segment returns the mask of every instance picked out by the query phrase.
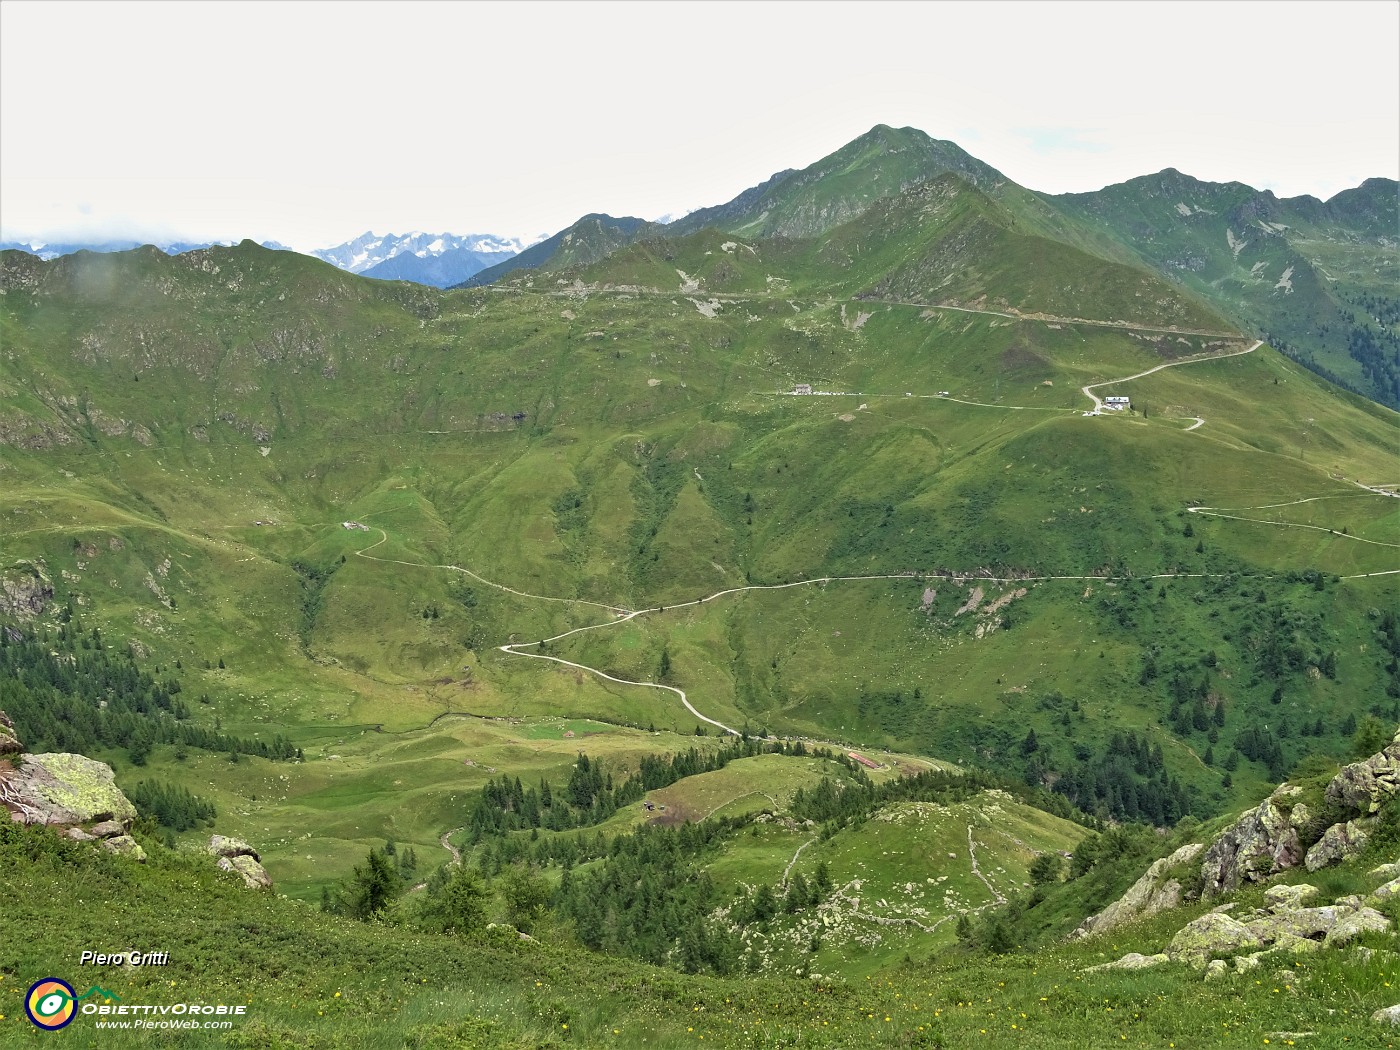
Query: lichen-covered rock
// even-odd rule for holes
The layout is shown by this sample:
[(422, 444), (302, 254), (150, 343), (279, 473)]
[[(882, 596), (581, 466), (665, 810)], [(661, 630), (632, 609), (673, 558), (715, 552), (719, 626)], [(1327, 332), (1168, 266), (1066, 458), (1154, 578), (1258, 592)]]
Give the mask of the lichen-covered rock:
[(115, 784), (113, 770), (105, 764), (79, 755), (58, 753), (25, 756), (16, 770), (0, 774), (0, 798), (15, 820), (22, 823), (71, 826), (113, 820), (127, 828), (136, 817), (136, 809)]
[(259, 889), (269, 889), (273, 886), (270, 877), (260, 863), (260, 856), (252, 846), (243, 840), (216, 834), (212, 836), (206, 849), (208, 853), (219, 858), (217, 862), (218, 869), (239, 874), (248, 888)]
[(1305, 855), (1298, 831), (1291, 822), (1292, 800), (1299, 792), (1294, 786), (1284, 784), (1255, 809), (1246, 814), (1223, 832), (1208, 849), (1202, 863), (1202, 894), (1208, 898), (1232, 891), (1247, 881), (1258, 881), (1277, 872), (1297, 865)]
[(1400, 1004), (1380, 1009), (1374, 1012), (1371, 1017), (1372, 1021), (1379, 1023), (1394, 1025), (1400, 1025)]
[(1276, 941), (1266, 954), (1271, 955), (1295, 956), (1314, 953), (1323, 947), (1322, 942), (1312, 939), (1284, 933)]
[(1353, 856), (1364, 849), (1369, 840), (1369, 834), (1355, 821), (1331, 825), (1323, 835), (1306, 853), (1305, 862), (1308, 871), (1315, 871)]
[(272, 881), (260, 863), (250, 855), (240, 854), (232, 857), (220, 857), (217, 864), (220, 870), (236, 873), (242, 877), (246, 886), (253, 889), (271, 889)]
[(94, 838), (108, 838), (123, 835), (127, 830), (122, 823), (114, 820), (107, 820), (95, 824), (87, 830)]
[(1396, 878), (1384, 884), (1376, 889), (1366, 900), (1373, 902), (1383, 902), (1399, 895), (1400, 895), (1400, 878)]
[(1318, 895), (1318, 887), (1306, 884), (1272, 886), (1265, 891), (1266, 906), (1272, 911), (1277, 912), (1301, 907)]
[(1228, 971), (1228, 965), (1222, 960), (1212, 960), (1207, 964), (1205, 975), (1205, 980), (1213, 980), (1221, 978), (1227, 975)]
[(1152, 967), (1169, 961), (1169, 957), (1165, 953), (1161, 953), (1149, 956), (1131, 952), (1119, 959), (1087, 968), (1084, 972), (1093, 972), (1116, 969), (1127, 970), (1134, 970)]
[(1374, 879), (1389, 880), (1400, 877), (1400, 862), (1381, 864), (1367, 873), (1369, 877)]
[(1355, 912), (1352, 908), (1338, 906), (1334, 904), (1315, 908), (1302, 908), (1287, 910), (1277, 914), (1261, 916), (1250, 921), (1247, 926), (1264, 943), (1275, 943), (1288, 937), (1301, 938), (1312, 938), (1324, 935), (1346, 916)]
[(250, 844), (243, 840), (231, 837), (216, 834), (211, 836), (207, 849), (211, 855), (230, 858), (240, 856), (247, 856), (256, 861), (260, 861), (260, 855)]
[(142, 847), (129, 835), (123, 834), (100, 840), (102, 847), (116, 854), (127, 856), (139, 862), (146, 862), (146, 856)]
[(19, 740), (13, 726), (13, 722), (6, 713), (0, 710), (0, 756), (11, 754), (17, 754), (23, 752), (23, 745)]
[(1262, 947), (1265, 943), (1254, 930), (1230, 916), (1217, 913), (1210, 913), (1200, 917), (1183, 927), (1173, 938), (1166, 953), (1173, 960), (1179, 959), (1194, 965), (1203, 966), (1211, 956), (1231, 953), (1247, 948)]
[(1115, 902), (1099, 913), (1086, 919), (1071, 936), (1076, 938), (1104, 932), (1136, 919), (1146, 917), (1181, 904), (1182, 886), (1177, 879), (1164, 879), (1165, 874), (1174, 867), (1194, 860), (1204, 849), (1204, 844), (1194, 843), (1182, 847), (1169, 856), (1155, 861), (1140, 879)]
[(1325, 943), (1330, 947), (1340, 946), (1348, 943), (1364, 933), (1375, 932), (1382, 933), (1389, 932), (1391, 928), (1391, 920), (1368, 906), (1344, 915), (1328, 932)]
[(1400, 792), (1400, 731), (1395, 738), (1383, 751), (1363, 760), (1343, 767), (1325, 789), (1325, 798), (1328, 804), (1349, 813), (1368, 815), (1377, 812), (1385, 800)]

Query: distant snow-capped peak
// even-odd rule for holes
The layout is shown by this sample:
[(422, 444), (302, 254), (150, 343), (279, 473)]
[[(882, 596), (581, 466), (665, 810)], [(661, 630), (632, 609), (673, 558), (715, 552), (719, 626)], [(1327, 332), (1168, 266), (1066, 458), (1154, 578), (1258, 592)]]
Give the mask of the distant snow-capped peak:
[(448, 233), (427, 233), (415, 231), (404, 234), (379, 235), (368, 231), (354, 239), (332, 247), (310, 253), (340, 268), (355, 273), (360, 273), (388, 260), (406, 253), (425, 259), (439, 256), (451, 251), (463, 250), (491, 255), (500, 254), (504, 258), (516, 255), (528, 245), (519, 239), (487, 234), (456, 235)]

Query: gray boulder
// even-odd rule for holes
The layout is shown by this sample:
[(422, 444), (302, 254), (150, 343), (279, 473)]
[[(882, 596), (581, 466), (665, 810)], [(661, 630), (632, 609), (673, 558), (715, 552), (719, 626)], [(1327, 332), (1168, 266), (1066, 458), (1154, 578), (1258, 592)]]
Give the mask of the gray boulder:
[(1343, 919), (1354, 912), (1352, 908), (1330, 905), (1321, 907), (1291, 909), (1271, 915), (1261, 916), (1250, 921), (1246, 926), (1264, 943), (1273, 943), (1289, 938), (1314, 938), (1326, 935)]
[(54, 593), (43, 562), (21, 561), (0, 570), (0, 615), (28, 622), (43, 613)]
[(1182, 887), (1177, 879), (1165, 879), (1165, 873), (1177, 865), (1193, 861), (1204, 849), (1203, 844), (1193, 843), (1179, 849), (1169, 856), (1155, 861), (1140, 879), (1116, 901), (1101, 912), (1085, 920), (1070, 936), (1077, 938), (1105, 932), (1131, 921), (1181, 905)]
[(146, 856), (142, 847), (129, 835), (123, 834), (117, 836), (109, 837), (101, 840), (101, 846), (113, 853), (126, 856), (139, 862), (146, 862)]
[(216, 834), (211, 836), (207, 849), (208, 853), (215, 856), (232, 858), (238, 856), (247, 856), (260, 862), (260, 854), (249, 844), (244, 840)]
[(1363, 934), (1373, 932), (1382, 933), (1389, 932), (1391, 928), (1391, 921), (1380, 913), (1368, 907), (1363, 907), (1341, 918), (1326, 934), (1326, 945), (1333, 947), (1346, 944)]
[(1370, 870), (1367, 874), (1372, 878), (1384, 880), (1389, 880), (1400, 877), (1400, 862), (1383, 864)]
[(1264, 941), (1254, 930), (1230, 916), (1218, 913), (1208, 913), (1187, 924), (1173, 938), (1166, 953), (1170, 959), (1184, 961), (1202, 968), (1212, 956), (1230, 954), (1248, 948), (1263, 947)]
[(1372, 1021), (1379, 1023), (1383, 1023), (1393, 1025), (1400, 1025), (1400, 1003), (1393, 1006), (1381, 1009), (1374, 1012), (1371, 1017)]
[(1302, 907), (1319, 894), (1318, 887), (1307, 884), (1279, 885), (1269, 887), (1265, 892), (1266, 907), (1273, 912), (1283, 911)]
[(1353, 856), (1362, 851), (1369, 841), (1369, 834), (1355, 820), (1331, 825), (1320, 838), (1306, 853), (1305, 862), (1308, 871), (1315, 871)]
[(1366, 900), (1373, 902), (1383, 902), (1399, 895), (1400, 895), (1400, 878), (1396, 878), (1384, 884), (1376, 889)]
[(136, 815), (136, 809), (115, 784), (113, 770), (106, 764), (75, 754), (52, 753), (24, 756), (17, 770), (0, 773), (0, 800), (10, 812), (13, 820), (21, 823), (72, 826), (115, 820), (124, 829), (129, 828)]
[(272, 881), (260, 862), (260, 856), (254, 848), (243, 840), (215, 834), (206, 848), (208, 853), (218, 858), (217, 865), (220, 870), (235, 873), (242, 877), (246, 886), (253, 889), (271, 889)]

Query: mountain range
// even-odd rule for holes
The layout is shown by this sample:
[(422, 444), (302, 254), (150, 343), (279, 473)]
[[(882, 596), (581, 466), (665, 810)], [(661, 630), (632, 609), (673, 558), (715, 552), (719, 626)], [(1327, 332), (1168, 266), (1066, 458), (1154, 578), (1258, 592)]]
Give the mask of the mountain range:
[(436, 287), (445, 287), (463, 282), (481, 270), (495, 266), (515, 256), (527, 247), (524, 241), (490, 235), (467, 235), (412, 233), (401, 235), (390, 234), (382, 236), (368, 232), (339, 245), (315, 251), (311, 254), (349, 272), (380, 279), (405, 280)]
[(1308, 196), (1286, 199), (1236, 183), (1206, 183), (1170, 169), (1090, 193), (1047, 195), (1020, 186), (955, 145), (911, 128), (879, 127), (803, 170), (785, 170), (721, 205), (700, 209), (662, 228), (640, 221), (593, 214), (533, 247), (530, 254), (478, 273), (470, 283), (480, 287), (519, 269), (562, 270), (599, 260), (626, 243), (655, 237), (672, 238), (710, 227), (745, 238), (786, 239), (818, 236), (919, 183), (951, 174), (999, 202), (1018, 228), (1159, 274), (1330, 380), (1394, 407), (1400, 406), (1400, 262), (1400, 186), (1392, 179), (1374, 178), (1325, 202)]
[[(101, 762), (143, 819), (68, 836), (0, 820), (0, 862), (33, 938), (0, 938), (0, 1014), (19, 1010), (24, 983), (57, 972), (76, 946), (65, 885), (186, 946), (163, 979), (205, 991), (225, 979), (264, 1008), (228, 1045), (637, 1046), (1042, 1046), (1282, 1045), (1302, 1030), (1360, 1046), (1394, 993), (1374, 952), (1390, 950), (1400, 888), (1376, 889), (1400, 839), (1392, 729), (1400, 719), (1400, 524), (1394, 473), (1400, 413), (1328, 379), (1323, 355), (1255, 327), (1303, 322), (1328, 301), (1380, 346), (1390, 327), (1388, 183), (1377, 179), (1327, 202), (1283, 201), (1165, 174), (1091, 200), (1037, 195), (919, 131), (879, 127), (811, 168), (783, 173), (726, 205), (666, 225), (593, 215), (498, 266), (490, 288), (365, 279), (320, 259), (252, 244), (59, 256), (0, 251), (0, 749), (0, 796), (13, 806), (24, 748)], [(1310, 893), (1329, 903), (1281, 933), (1272, 920)], [(1099, 936), (1094, 919), (1122, 899), (1139, 920)], [(174, 930), (204, 900), (210, 934)], [(136, 973), (115, 994), (157, 992)], [(340, 262), (369, 262), (372, 235)]]

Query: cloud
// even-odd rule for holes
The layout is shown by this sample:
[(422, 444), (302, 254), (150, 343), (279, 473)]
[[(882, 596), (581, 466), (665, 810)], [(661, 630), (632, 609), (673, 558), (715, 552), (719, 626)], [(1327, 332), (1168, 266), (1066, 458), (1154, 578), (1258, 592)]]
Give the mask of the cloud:
[(1064, 152), (1107, 152), (1111, 147), (1106, 143), (1085, 137), (1099, 134), (1093, 130), (1071, 127), (1047, 127), (1013, 128), (1014, 135), (1025, 139), (1033, 152), (1043, 155)]

